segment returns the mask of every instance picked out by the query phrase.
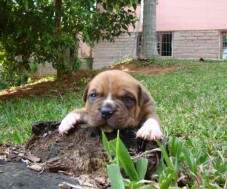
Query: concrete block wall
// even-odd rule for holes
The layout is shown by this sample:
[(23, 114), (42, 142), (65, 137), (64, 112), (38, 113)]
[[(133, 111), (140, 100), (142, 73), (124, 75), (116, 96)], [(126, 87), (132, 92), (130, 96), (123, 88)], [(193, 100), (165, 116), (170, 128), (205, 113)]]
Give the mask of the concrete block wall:
[(57, 70), (53, 68), (52, 64), (50, 63), (46, 63), (44, 64), (39, 64), (36, 72), (34, 75), (36, 77), (40, 77), (50, 75), (55, 75), (57, 74)]
[(114, 42), (110, 42), (104, 41), (97, 43), (93, 49), (93, 68), (96, 69), (111, 65), (125, 59), (130, 58), (137, 58), (137, 38), (138, 34), (137, 32), (133, 32), (130, 36), (127, 34), (123, 34), (117, 38), (116, 38)]
[(177, 31), (173, 32), (173, 41), (172, 45), (173, 55), (174, 58), (205, 58), (216, 59), (220, 58), (220, 32), (217, 30), (197, 30), (193, 31)]

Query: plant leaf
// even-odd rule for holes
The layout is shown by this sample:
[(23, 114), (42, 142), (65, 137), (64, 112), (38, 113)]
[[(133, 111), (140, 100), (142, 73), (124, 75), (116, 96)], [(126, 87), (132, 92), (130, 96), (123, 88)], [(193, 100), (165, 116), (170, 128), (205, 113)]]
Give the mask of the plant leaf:
[(107, 153), (110, 161), (111, 160), (112, 160), (110, 148), (110, 144), (109, 146), (110, 143), (107, 138), (104, 132), (102, 130), (102, 142), (103, 146)]
[(111, 165), (107, 165), (107, 172), (109, 179), (110, 177), (111, 185), (111, 189), (125, 189), (124, 182), (123, 183), (123, 178), (120, 172), (120, 168), (119, 165), (115, 164), (109, 164)]
[(172, 171), (172, 170), (169, 169), (169, 170), (166, 176), (161, 178), (160, 180), (159, 178), (160, 188), (161, 189), (168, 189), (169, 188), (171, 184), (174, 179), (175, 175)]
[(167, 152), (163, 145), (158, 142), (158, 144), (160, 147), (162, 154), (163, 158), (165, 161), (167, 165), (167, 167), (173, 170), (174, 170), (174, 166), (173, 163), (169, 157)]
[(138, 181), (139, 179), (139, 177), (134, 164), (127, 149), (121, 140), (119, 136), (119, 132), (118, 131), (116, 146), (116, 157), (117, 161), (124, 170), (127, 175), (131, 181)]
[(147, 170), (148, 164), (148, 160), (146, 158), (143, 158), (139, 159), (136, 163), (136, 169), (140, 180), (145, 178), (145, 177)]

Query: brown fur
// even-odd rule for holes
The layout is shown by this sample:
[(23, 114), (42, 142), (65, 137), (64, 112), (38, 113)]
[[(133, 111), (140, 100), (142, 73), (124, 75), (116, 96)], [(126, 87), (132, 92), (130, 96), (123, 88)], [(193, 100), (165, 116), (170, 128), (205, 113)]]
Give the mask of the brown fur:
[[(112, 131), (110, 130), (117, 128), (125, 128), (136, 127), (140, 126), (148, 118), (153, 117), (156, 119), (158, 119), (155, 113), (154, 102), (152, 98), (147, 91), (138, 81), (128, 74), (124, 72), (117, 70), (112, 70), (108, 71), (104, 71), (99, 74), (88, 84), (84, 94), (84, 98), (85, 104), (84, 108), (79, 110), (77, 109), (72, 112), (78, 112), (81, 116), (81, 122), (86, 123), (93, 127), (100, 127), (106, 130)], [(113, 101), (114, 101), (117, 107), (116, 112), (112, 115), (110, 119), (106, 120), (102, 119), (100, 112), (100, 109), (104, 100), (106, 99), (109, 93), (111, 93)], [(129, 108), (127, 108), (122, 100), (126, 96), (130, 96), (135, 100), (133, 106)], [(94, 101), (89, 100), (89, 95), (95, 91), (97, 95)]]

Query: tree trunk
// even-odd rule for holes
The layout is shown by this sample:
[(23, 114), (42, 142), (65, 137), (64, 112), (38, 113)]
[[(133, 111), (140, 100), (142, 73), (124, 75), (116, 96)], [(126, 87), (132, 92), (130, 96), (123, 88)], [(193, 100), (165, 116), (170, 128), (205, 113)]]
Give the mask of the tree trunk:
[(57, 36), (61, 35), (61, 25), (62, 9), (62, 0), (56, 0), (54, 1), (55, 5), (55, 18), (56, 30), (56, 34)]
[[(56, 29), (55, 34), (57, 39), (60, 39), (61, 35), (61, 27), (62, 11), (62, 0), (56, 0), (54, 1), (55, 7), (55, 23)], [(57, 74), (57, 78), (61, 78), (64, 73), (64, 60), (62, 50), (61, 51), (60, 47), (57, 47), (59, 52), (56, 58), (56, 64)]]
[(144, 0), (143, 13), (143, 25), (142, 44), (142, 58), (144, 59), (148, 59), (156, 57), (158, 55), (157, 51), (156, 34), (156, 0)]
[(76, 61), (78, 58), (79, 44), (79, 40), (76, 36), (74, 39), (74, 45), (71, 49), (70, 47), (70, 59), (69, 59), (71, 67), (71, 70), (75, 70), (75, 67)]

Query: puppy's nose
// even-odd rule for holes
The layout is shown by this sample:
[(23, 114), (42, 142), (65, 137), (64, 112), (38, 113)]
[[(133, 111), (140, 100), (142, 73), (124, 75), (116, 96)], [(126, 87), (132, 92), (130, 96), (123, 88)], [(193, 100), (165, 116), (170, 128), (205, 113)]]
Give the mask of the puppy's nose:
[(107, 120), (108, 119), (112, 116), (115, 110), (113, 109), (115, 108), (108, 104), (103, 106), (102, 106), (100, 111), (101, 113), (102, 118)]

